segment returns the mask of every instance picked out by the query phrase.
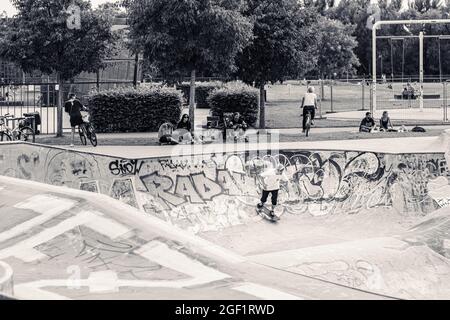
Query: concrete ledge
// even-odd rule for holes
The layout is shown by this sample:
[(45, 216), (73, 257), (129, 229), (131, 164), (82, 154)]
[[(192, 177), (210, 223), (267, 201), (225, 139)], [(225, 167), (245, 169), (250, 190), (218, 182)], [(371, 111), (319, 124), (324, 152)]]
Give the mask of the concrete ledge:
[(424, 137), (409, 137), (382, 139), (366, 139), (319, 141), (280, 142), (272, 141), (263, 141), (251, 143), (192, 145), (160, 146), (99, 146), (95, 148), (91, 147), (79, 147), (73, 148), (58, 146), (54, 146), (24, 142), (1, 142), (0, 147), (17, 144), (25, 144), (39, 149), (40, 148), (55, 149), (72, 153), (81, 153), (93, 155), (107, 156), (112, 158), (121, 159), (152, 159), (164, 157), (173, 157), (212, 154), (222, 154), (242, 152), (255, 152), (269, 150), (276, 153), (281, 150), (288, 151), (336, 151), (359, 152), (373, 152), (385, 154), (414, 154), (443, 153), (448, 150), (448, 145), (444, 140), (443, 136), (450, 135), (450, 133), (444, 133), (440, 136)]

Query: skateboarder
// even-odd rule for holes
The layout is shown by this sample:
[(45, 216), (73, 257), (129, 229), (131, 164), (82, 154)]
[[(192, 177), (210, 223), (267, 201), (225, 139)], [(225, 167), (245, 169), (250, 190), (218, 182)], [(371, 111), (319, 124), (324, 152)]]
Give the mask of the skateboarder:
[(288, 178), (285, 173), (285, 169), (282, 164), (278, 164), (276, 168), (268, 170), (260, 174), (260, 175), (263, 180), (263, 187), (262, 196), (260, 202), (257, 206), (257, 210), (262, 210), (267, 199), (270, 193), (271, 197), (272, 207), (269, 213), (270, 219), (276, 219), (274, 212), (275, 208), (277, 204), (278, 194), (280, 187), (280, 182), (283, 181), (287, 182)]

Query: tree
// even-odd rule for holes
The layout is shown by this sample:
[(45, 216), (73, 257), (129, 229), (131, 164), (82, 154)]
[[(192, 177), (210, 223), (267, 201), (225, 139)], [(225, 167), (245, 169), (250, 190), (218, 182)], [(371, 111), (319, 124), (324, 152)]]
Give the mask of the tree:
[(439, 8), (441, 4), (441, 0), (415, 0), (409, 4), (410, 8), (414, 8), (417, 12), (422, 13), (424, 13), (430, 10), (435, 9), (435, 10), (439, 9)]
[(304, 7), (315, 8), (320, 14), (325, 15), (327, 10), (335, 5), (336, 0), (303, 0)]
[(195, 103), (195, 83), (196, 73), (202, 72), (212, 74), (227, 75), (234, 71), (236, 54), (241, 51), (251, 36), (251, 23), (240, 12), (244, 3), (240, 0), (128, 0), (126, 4), (129, 12), (130, 34), (133, 50), (136, 52), (143, 51), (145, 60), (149, 61), (165, 75), (190, 74), (191, 85), (190, 89), (189, 114), (193, 126)]
[(283, 81), (286, 77), (305, 74), (315, 66), (317, 54), (316, 36), (311, 27), (316, 21), (316, 10), (309, 8), (302, 8), (296, 0), (249, 0), (245, 14), (252, 18), (254, 36), (250, 43), (239, 56), (239, 69), (238, 74), (244, 82), (254, 85), (260, 89), (260, 128), (265, 128), (265, 113), (264, 88), (267, 83), (272, 82)]
[[(0, 57), (13, 62), (20, 66), (26, 72), (38, 70), (45, 74), (56, 74), (59, 85), (57, 115), (57, 136), (62, 136), (63, 102), (63, 82), (73, 78), (82, 72), (95, 72), (104, 67), (103, 61), (111, 52), (115, 38), (109, 21), (93, 12), (89, 1), (80, 0), (12, 0), (18, 12), (0, 40)], [(66, 10), (72, 5), (80, 15), (75, 14), (72, 18), (75, 23), (72, 28), (68, 21), (72, 14)]]
[(318, 22), (317, 27), (318, 40), (317, 43), (320, 49), (319, 51), (316, 71), (322, 79), (326, 76), (334, 74), (338, 76), (342, 76), (349, 73), (352, 74), (355, 72), (355, 67), (359, 65), (358, 59), (354, 53), (354, 49), (357, 45), (355, 38), (351, 35), (354, 30), (354, 26), (350, 25), (344, 25), (342, 22), (324, 17), (321, 17)]
[(357, 45), (354, 51), (360, 63), (357, 71), (361, 74), (369, 74), (371, 71), (370, 64), (371, 66), (371, 31), (367, 27), (367, 19), (371, 16), (369, 8), (370, 0), (341, 0), (338, 6), (334, 7), (327, 11), (327, 17), (340, 21), (345, 24), (349, 24), (354, 25), (354, 30), (351, 35), (355, 37), (357, 42)]

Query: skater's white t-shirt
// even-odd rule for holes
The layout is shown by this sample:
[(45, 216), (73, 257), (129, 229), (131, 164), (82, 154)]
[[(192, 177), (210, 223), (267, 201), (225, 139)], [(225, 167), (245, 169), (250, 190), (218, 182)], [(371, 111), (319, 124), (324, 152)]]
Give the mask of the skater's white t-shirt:
[(280, 182), (283, 181), (288, 181), (288, 177), (286, 175), (284, 171), (280, 174), (277, 174), (277, 170), (275, 169), (270, 169), (266, 171), (262, 173), (261, 172), (261, 177), (263, 177), (264, 181), (264, 190), (269, 191), (279, 190), (280, 188)]

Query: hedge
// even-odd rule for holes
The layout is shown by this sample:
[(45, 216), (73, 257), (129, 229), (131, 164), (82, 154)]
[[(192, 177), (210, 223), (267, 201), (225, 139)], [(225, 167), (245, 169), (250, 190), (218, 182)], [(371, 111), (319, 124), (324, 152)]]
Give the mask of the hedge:
[(243, 85), (230, 84), (222, 88), (215, 89), (208, 97), (207, 101), (211, 109), (212, 115), (218, 116), (223, 120), (223, 113), (238, 112), (243, 116), (246, 122), (252, 126), (255, 126), (258, 118), (258, 109), (259, 111), (258, 101), (259, 91), (255, 88)]
[[(207, 98), (212, 91), (223, 86), (221, 82), (216, 81), (214, 82), (196, 82), (195, 94), (197, 106), (197, 108), (210, 108), (207, 102)], [(190, 83), (184, 82), (176, 86), (177, 89), (182, 91), (185, 103), (189, 104), (190, 90)]]
[(172, 88), (154, 86), (156, 87), (145, 87), (136, 89), (132, 88), (119, 88), (90, 93), (88, 100), (90, 119), (98, 132), (139, 132), (158, 131), (160, 125), (165, 122), (177, 123), (180, 119), (182, 107), (182, 96), (180, 92)]

